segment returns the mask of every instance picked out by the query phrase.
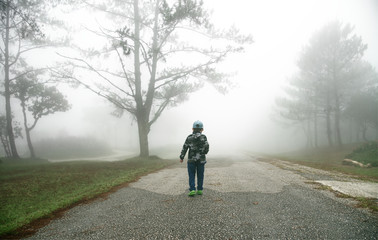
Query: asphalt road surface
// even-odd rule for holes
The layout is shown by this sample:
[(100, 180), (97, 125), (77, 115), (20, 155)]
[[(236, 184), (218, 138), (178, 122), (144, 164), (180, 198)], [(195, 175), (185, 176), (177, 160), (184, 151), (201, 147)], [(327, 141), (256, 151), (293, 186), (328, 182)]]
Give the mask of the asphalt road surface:
[[(55, 220), (28, 239), (222, 239), (378, 239), (378, 216), (366, 210), (356, 208), (351, 200), (336, 197), (332, 192), (317, 189), (315, 184), (309, 184), (309, 177), (299, 171), (288, 170), (270, 163), (246, 156), (224, 158), (209, 158), (205, 171), (204, 195), (200, 196), (188, 197), (188, 180), (185, 162), (146, 176), (127, 187), (123, 188), (112, 194), (106, 199), (100, 199), (90, 203), (77, 206), (65, 213), (63, 217)], [(326, 177), (313, 173), (310, 178), (313, 179)], [(327, 180), (333, 180), (331, 176), (327, 176)]]

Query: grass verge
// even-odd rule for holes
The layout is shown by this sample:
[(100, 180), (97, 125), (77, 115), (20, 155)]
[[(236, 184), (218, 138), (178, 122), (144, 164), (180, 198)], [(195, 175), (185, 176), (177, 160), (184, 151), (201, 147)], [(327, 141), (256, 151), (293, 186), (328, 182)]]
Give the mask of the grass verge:
[(330, 186), (324, 185), (320, 183), (312, 181), (310, 181), (306, 182), (306, 183), (314, 185), (316, 189), (321, 190), (333, 192), (337, 197), (342, 198), (346, 198), (353, 199), (359, 203), (355, 206), (361, 208), (369, 209), (373, 212), (377, 213), (378, 211), (378, 204), (377, 199), (373, 198), (361, 197), (354, 197), (340, 192), (333, 189)]
[(355, 199), (359, 202), (358, 207), (371, 209), (374, 212), (378, 213), (378, 206), (377, 199), (367, 198), (361, 197), (359, 197)]
[[(354, 166), (343, 165), (342, 160), (353, 152), (365, 156), (367, 155), (354, 150), (357, 149), (361, 149), (360, 144), (349, 144), (351, 145), (346, 145), (341, 148), (323, 148), (311, 149), (279, 154), (261, 154), (262, 156), (270, 158), (275, 158), (311, 167), (328, 171), (334, 171), (343, 173), (357, 179), (365, 180), (374, 182), (378, 182), (378, 167), (363, 168)], [(318, 186), (317, 188), (321, 190), (327, 190), (335, 193), (337, 197), (346, 198), (351, 198), (359, 202), (357, 207), (366, 208), (376, 212), (378, 211), (377, 199), (361, 197), (354, 197), (335, 191), (330, 187), (316, 183)], [(368, 161), (369, 164), (372, 161)]]
[(76, 203), (94, 198), (101, 194), (109, 191), (113, 188), (122, 184), (133, 181), (146, 174), (163, 168), (174, 163), (172, 161), (155, 158), (135, 158), (127, 160), (114, 162), (84, 161), (55, 163), (41, 162), (19, 162), (11, 163), (7, 162), (0, 164), (0, 236), (8, 234), (16, 233), (19, 228), (28, 224), (37, 219), (48, 217), (57, 210), (66, 208)]
[(354, 151), (346, 156), (346, 157), (362, 163), (366, 165), (369, 165), (373, 167), (378, 167), (378, 141), (372, 141), (364, 144), (353, 150)]
[(343, 165), (342, 160), (355, 149), (358, 147), (358, 144), (352, 144), (350, 145), (346, 145), (341, 148), (326, 148), (308, 149), (299, 151), (277, 154), (262, 154), (267, 157), (280, 159), (286, 161), (292, 162), (311, 167), (329, 171), (336, 171), (344, 173), (356, 178), (369, 181), (378, 182), (378, 167), (362, 168), (353, 166)]

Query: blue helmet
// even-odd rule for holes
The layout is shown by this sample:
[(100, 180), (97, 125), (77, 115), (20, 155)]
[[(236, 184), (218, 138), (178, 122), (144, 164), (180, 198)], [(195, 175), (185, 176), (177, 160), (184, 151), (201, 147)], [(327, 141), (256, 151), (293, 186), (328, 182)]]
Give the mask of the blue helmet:
[(193, 128), (196, 129), (203, 129), (203, 123), (200, 121), (198, 120), (193, 123)]

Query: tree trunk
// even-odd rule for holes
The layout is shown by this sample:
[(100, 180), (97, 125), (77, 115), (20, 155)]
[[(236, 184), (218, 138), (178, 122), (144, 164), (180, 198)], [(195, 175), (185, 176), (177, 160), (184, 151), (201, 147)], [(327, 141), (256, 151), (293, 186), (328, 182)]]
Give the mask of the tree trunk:
[(28, 147), (30, 152), (30, 156), (31, 158), (35, 158), (35, 154), (33, 146), (31, 141), (30, 132), (31, 129), (28, 127), (27, 118), (26, 112), (25, 103), (23, 100), (21, 103), (22, 109), (24, 120), (24, 125), (27, 141)]
[(33, 146), (31, 140), (30, 134), (30, 130), (26, 128), (25, 130), (26, 134), (28, 147), (30, 152), (30, 156), (31, 158), (35, 158), (36, 157), (35, 154)]
[(157, 1), (155, 11), (153, 44), (152, 49), (153, 53), (152, 60), (152, 66), (151, 75), (149, 81), (148, 88), (145, 101), (143, 101), (141, 78), (140, 69), (140, 22), (138, 0), (134, 0), (134, 17), (135, 21), (134, 36), (135, 37), (134, 44), (134, 62), (136, 94), (135, 93), (136, 107), (136, 115), (138, 126), (139, 139), (140, 149), (140, 157), (149, 157), (149, 148), (148, 135), (150, 131), (150, 124), (149, 119), (155, 93), (155, 82), (159, 49), (157, 49), (158, 34), (158, 23), (159, 5), (159, 1)]
[(327, 117), (326, 121), (327, 127), (327, 137), (329, 146), (333, 147), (331, 146), (333, 146), (332, 133), (331, 125), (330, 112), (327, 112)]
[(349, 143), (352, 143), (353, 138), (352, 140), (353, 134), (353, 123), (351, 119), (348, 121), (349, 128), (349, 132), (348, 130), (349, 135), (348, 139)]
[(366, 136), (367, 128), (367, 124), (365, 123), (364, 122), (361, 126), (363, 140), (367, 142), (368, 140)]
[(358, 124), (356, 128), (357, 128), (355, 138), (355, 142), (359, 142), (360, 140), (359, 134), (360, 132), (360, 125)]
[(318, 132), (317, 119), (317, 108), (315, 108), (314, 115), (314, 145), (316, 149), (318, 146), (318, 135), (317, 130)]
[(375, 118), (374, 123), (375, 128), (376, 132), (376, 139), (378, 142), (378, 106), (376, 106), (377, 110), (374, 112), (376, 112), (376, 116), (373, 118)]
[(335, 127), (336, 135), (336, 139), (338, 146), (342, 146), (342, 142), (340, 128), (340, 114), (339, 110), (336, 110), (335, 117)]
[(334, 100), (335, 107), (334, 112), (335, 110), (335, 117), (334, 121), (335, 133), (335, 142), (336, 140), (338, 146), (341, 147), (342, 145), (341, 135), (340, 128), (340, 100), (339, 95), (338, 93), (342, 83), (338, 81), (339, 69), (336, 63), (336, 58), (334, 54), (333, 64), (332, 62), (333, 69), (332, 72), (332, 96)]
[(308, 148), (312, 148), (313, 147), (313, 143), (312, 141), (313, 139), (311, 131), (311, 121), (310, 116), (308, 116), (307, 123), (307, 133), (308, 131), (307, 136), (308, 134), (307, 140), (308, 144), (307, 142)]
[(327, 96), (326, 115), (326, 126), (328, 142), (329, 146), (333, 146), (332, 136), (331, 123), (331, 114), (330, 97), (328, 92)]
[(140, 152), (140, 157), (149, 157), (149, 148), (148, 135), (150, 130), (148, 122), (148, 119), (146, 119), (146, 116), (142, 114), (140, 114), (137, 119), (138, 127), (139, 138)]
[(337, 90), (336, 88), (334, 92), (335, 96), (335, 126), (336, 140), (339, 147), (343, 146), (342, 145), (342, 142), (340, 128), (340, 103)]
[(148, 134), (147, 128), (148, 124), (148, 116), (146, 117), (145, 111), (142, 94), (141, 74), (140, 65), (140, 27), (139, 4), (139, 0), (134, 0), (134, 33), (134, 64), (135, 86), (135, 93), (136, 111), (135, 115), (137, 119), (139, 138), (140, 153), (140, 157), (149, 157)]
[(159, 5), (160, 0), (157, 0), (156, 3), (155, 9), (154, 26), (153, 32), (152, 57), (152, 63), (151, 72), (146, 99), (145, 103), (146, 111), (150, 114), (152, 106), (155, 93), (156, 72), (157, 71), (158, 53), (159, 52), (158, 45), (158, 38), (159, 34), (158, 29), (158, 25)]
[(6, 156), (6, 157), (10, 157), (12, 156), (11, 153), (9, 145), (9, 142), (6, 136), (2, 135), (0, 136), (1, 140)]
[(7, 131), (8, 137), (11, 154), (12, 157), (18, 159), (19, 157), (16, 146), (15, 141), (14, 132), (13, 134), (12, 117), (10, 101), (9, 84), (9, 80), (8, 82), (6, 81), (4, 85), (5, 85), (5, 89), (6, 109)]
[(10, 97), (10, 90), (9, 86), (10, 82), (9, 75), (9, 67), (10, 69), (9, 62), (9, 19), (10, 17), (9, 2), (7, 2), (5, 8), (6, 6), (6, 27), (5, 32), (4, 53), (4, 87), (4, 92), (6, 108), (6, 113), (7, 131), (11, 152), (13, 158), (19, 159), (19, 157), (16, 146), (12, 123), (12, 115)]

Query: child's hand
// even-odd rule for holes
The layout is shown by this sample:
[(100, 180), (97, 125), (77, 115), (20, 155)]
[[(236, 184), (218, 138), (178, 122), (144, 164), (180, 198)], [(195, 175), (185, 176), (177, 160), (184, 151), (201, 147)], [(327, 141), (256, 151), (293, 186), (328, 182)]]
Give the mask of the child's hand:
[(183, 159), (180, 159), (180, 163), (184, 162), (183, 161)]

